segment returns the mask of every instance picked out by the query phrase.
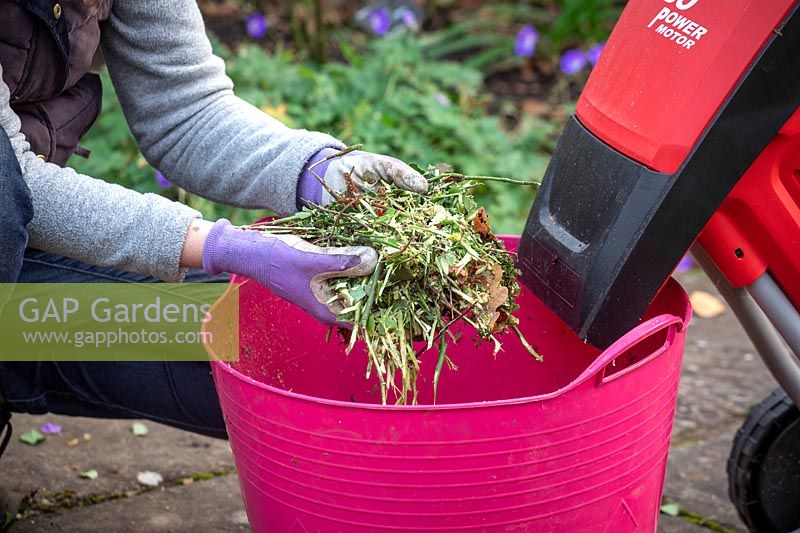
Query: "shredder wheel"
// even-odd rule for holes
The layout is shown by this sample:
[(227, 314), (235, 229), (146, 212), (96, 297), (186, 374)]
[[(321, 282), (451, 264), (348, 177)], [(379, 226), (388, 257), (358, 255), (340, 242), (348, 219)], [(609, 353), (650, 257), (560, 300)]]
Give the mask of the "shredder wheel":
[(800, 529), (800, 413), (791, 400), (782, 389), (776, 389), (754, 409), (736, 435), (727, 465), (729, 485), (729, 495), (743, 521), (747, 524), (751, 531), (759, 533), (790, 532)]

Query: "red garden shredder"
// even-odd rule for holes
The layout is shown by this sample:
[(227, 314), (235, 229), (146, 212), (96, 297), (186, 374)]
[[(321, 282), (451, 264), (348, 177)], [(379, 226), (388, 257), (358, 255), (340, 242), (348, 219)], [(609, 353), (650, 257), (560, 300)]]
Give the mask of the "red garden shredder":
[(800, 367), (795, 356), (800, 357), (800, 64), (800, 2), (791, 0), (633, 0), (629, 1), (561, 137), (528, 220), (519, 249), (525, 284), (586, 341), (603, 348), (634, 326), (683, 255), (690, 249), (728, 302), (783, 390), (778, 390), (755, 409), (737, 435), (728, 465), (730, 495), (744, 521), (756, 532), (800, 530)]

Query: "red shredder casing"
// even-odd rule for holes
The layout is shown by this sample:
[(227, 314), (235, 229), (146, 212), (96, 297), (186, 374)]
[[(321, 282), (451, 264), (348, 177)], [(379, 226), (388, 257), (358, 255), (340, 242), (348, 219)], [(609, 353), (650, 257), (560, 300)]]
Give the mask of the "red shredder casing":
[(735, 187), (700, 235), (699, 242), (733, 287), (747, 287), (768, 271), (795, 307), (800, 309), (800, 113), (795, 113)]
[(560, 139), (525, 228), (520, 248), (524, 282), (583, 338), (600, 347), (608, 345), (640, 320), (650, 301), (726, 197), (800, 105), (800, 19), (796, 0), (728, 0), (633, 0), (628, 3)]
[(602, 54), (597, 69), (590, 78), (577, 104), (576, 115), (585, 127), (615, 150), (651, 169), (670, 174), (677, 172), (766, 43), (795, 4), (795, 0), (727, 0), (722, 3), (715, 0), (668, 2), (661, 0), (631, 1)]

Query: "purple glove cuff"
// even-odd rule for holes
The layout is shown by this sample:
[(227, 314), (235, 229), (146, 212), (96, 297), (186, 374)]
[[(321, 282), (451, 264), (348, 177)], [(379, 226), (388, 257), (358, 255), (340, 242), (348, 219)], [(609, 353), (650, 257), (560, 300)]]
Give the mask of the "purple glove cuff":
[(202, 254), (202, 264), (204, 271), (210, 275), (216, 275), (222, 272), (222, 270), (217, 270), (215, 263), (215, 259), (218, 254), (218, 250), (222, 245), (220, 241), (224, 228), (225, 223), (230, 223), (224, 219), (219, 219), (212, 227), (206, 239)]
[(228, 220), (220, 219), (213, 226), (206, 240), (202, 255), (203, 269), (211, 275), (223, 273), (234, 273), (261, 280), (268, 280), (269, 272), (269, 261), (253, 259), (265, 256), (265, 245), (268, 249), (267, 258), (274, 244), (274, 239), (264, 239), (258, 232), (243, 230), (232, 226)]
[[(296, 205), (299, 211), (304, 205), (302, 200), (306, 200), (316, 204), (320, 204), (322, 200), (323, 187), (319, 180), (311, 173), (310, 168), (321, 161), (339, 152), (339, 150), (331, 148), (323, 148), (314, 155), (306, 164), (298, 180)], [(314, 167), (314, 172), (319, 176), (324, 178), (326, 172), (331, 161), (327, 161)]]

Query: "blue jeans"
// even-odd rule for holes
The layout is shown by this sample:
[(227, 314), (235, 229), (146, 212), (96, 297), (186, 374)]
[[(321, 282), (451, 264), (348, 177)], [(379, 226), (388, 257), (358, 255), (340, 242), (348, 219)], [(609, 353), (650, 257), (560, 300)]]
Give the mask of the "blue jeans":
[(19, 165), (8, 138), (4, 131), (0, 127), (0, 283), (12, 282), (16, 280), (22, 267), (22, 253), (27, 245), (28, 235), (25, 228), (33, 216), (32, 202), (30, 192), (27, 185), (23, 179)]
[[(189, 431), (220, 438), (226, 438), (225, 428), (208, 362), (0, 362), (0, 391), (11, 411), (38, 414), (50, 413), (101, 418), (145, 418)], [(157, 283), (156, 279), (111, 268), (93, 266), (74, 260), (32, 249), (26, 249), (27, 237), (25, 227), (31, 218), (30, 197), (7, 139), (0, 128), (0, 263), (0, 282), (24, 282), (79, 283), (86, 282)], [(201, 271), (190, 271), (186, 282), (226, 282), (227, 276), (212, 278)]]

